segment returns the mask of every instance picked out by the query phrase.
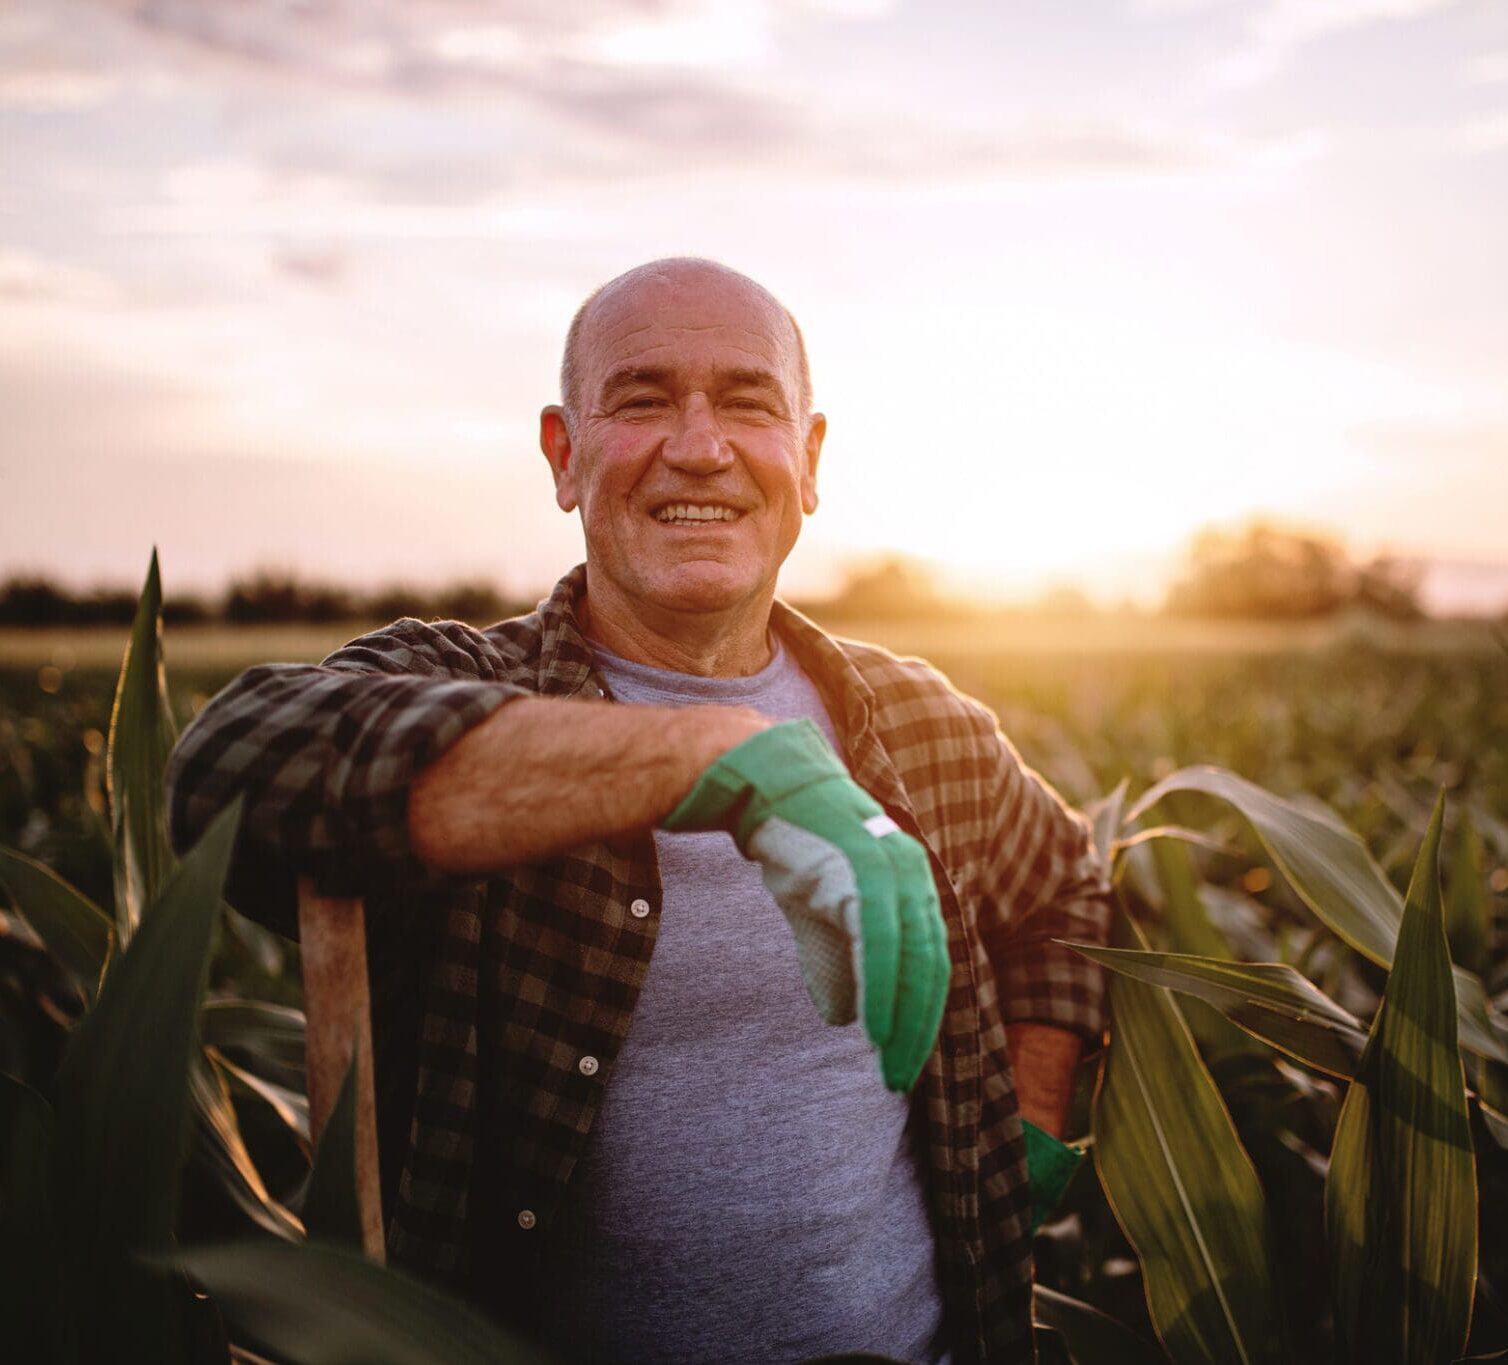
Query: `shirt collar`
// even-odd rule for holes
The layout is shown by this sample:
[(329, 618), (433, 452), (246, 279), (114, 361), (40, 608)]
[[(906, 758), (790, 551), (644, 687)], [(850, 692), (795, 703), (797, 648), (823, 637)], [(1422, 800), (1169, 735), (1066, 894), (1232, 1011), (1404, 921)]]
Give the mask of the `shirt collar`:
[(539, 664), (539, 692), (544, 695), (570, 696), (579, 692), (594, 679), (593, 655), (579, 624), (578, 607), (586, 588), (586, 564), (578, 564), (559, 581), (549, 597), (539, 605), (541, 632)]
[[(875, 694), (840, 643), (800, 612), (777, 598), (772, 605), (771, 625), (819, 691), (845, 747), (844, 755), (855, 781), (884, 804), (910, 811), (910, 805), (898, 774), (873, 725)], [(559, 582), (539, 609), (541, 628), (539, 690), (543, 695), (572, 696), (591, 686), (600, 687), (592, 650), (580, 626), (579, 606), (587, 585), (586, 564), (577, 564)]]
[(803, 614), (777, 599), (772, 610), (772, 624), (819, 690), (845, 746), (844, 757), (856, 782), (884, 805), (914, 814), (896, 768), (874, 727), (875, 693), (842, 645)]

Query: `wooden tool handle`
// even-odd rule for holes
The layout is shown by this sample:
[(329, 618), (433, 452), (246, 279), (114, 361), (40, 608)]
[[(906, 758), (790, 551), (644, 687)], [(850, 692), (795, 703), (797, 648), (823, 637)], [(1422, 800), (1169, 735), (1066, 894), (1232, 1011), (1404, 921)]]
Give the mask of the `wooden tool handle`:
[(380, 1264), (385, 1258), (381, 1210), (364, 906), (360, 899), (323, 897), (316, 892), (310, 878), (299, 880), (299, 913), (306, 1026), (306, 1069), (312, 1139), (316, 1149), (354, 1054), (360, 1058), (355, 1121), (357, 1197), (365, 1254)]

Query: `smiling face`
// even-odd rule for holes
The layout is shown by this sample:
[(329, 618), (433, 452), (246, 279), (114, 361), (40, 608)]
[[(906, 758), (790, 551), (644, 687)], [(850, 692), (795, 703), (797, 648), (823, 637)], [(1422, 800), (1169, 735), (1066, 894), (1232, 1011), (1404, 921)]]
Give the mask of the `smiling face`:
[(725, 613), (734, 618), (768, 611), (778, 569), (797, 539), (803, 514), (816, 510), (815, 473), (826, 423), (804, 411), (798, 343), (790, 319), (771, 297), (741, 275), (703, 263), (667, 264), (610, 285), (590, 306), (578, 340), (573, 420), (556, 406), (542, 414), (541, 443), (554, 471), (558, 505), (581, 513), (587, 549), (589, 594), (593, 603), (664, 627), (678, 615)]

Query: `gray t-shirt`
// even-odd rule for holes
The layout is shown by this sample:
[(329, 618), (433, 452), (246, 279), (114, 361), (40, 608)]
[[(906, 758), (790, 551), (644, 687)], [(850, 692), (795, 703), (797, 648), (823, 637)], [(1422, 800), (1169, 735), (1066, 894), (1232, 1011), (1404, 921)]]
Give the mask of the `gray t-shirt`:
[[(943, 1361), (942, 1310), (919, 1166), (907, 1128), (908, 1099), (884, 1090), (873, 1050), (859, 1026), (825, 1026), (804, 992), (791, 931), (753, 863), (742, 858), (727, 833), (655, 834), (663, 893), (663, 922), (627, 1038), (609, 1076), (588, 1142), (541, 1253), (534, 1290), (542, 1342), (570, 1361), (655, 1362), (799, 1361), (830, 1353), (867, 1351), (909, 1361)], [(751, 677), (704, 678), (652, 669), (599, 651), (597, 663), (614, 697), (627, 703), (741, 705), (780, 719), (811, 718), (837, 743), (816, 687), (778, 644), (771, 664)]]

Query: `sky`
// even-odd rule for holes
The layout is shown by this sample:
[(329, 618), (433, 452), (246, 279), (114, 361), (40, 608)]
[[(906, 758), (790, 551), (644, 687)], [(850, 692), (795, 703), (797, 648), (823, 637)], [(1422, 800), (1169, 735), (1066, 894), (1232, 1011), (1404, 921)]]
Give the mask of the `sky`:
[(571, 314), (590, 289), (645, 259), (688, 253), (720, 259), (765, 283), (802, 321), (827, 430), (817, 511), (786, 569), (787, 591), (823, 591), (854, 560), (899, 551), (932, 564), (950, 585), (1001, 598), (1074, 583), (1103, 599), (1155, 600), (1197, 527), (1263, 517), (1341, 537), (1358, 557), (1383, 552), (1427, 560), (1430, 602), (1445, 609), (1508, 605), (1508, 4), (1484, 0), (380, 0), (0, 0), (0, 574), (40, 571), (74, 586), (138, 583), (155, 543), (168, 589), (210, 590), (263, 566), (361, 585), (487, 576), (522, 594), (544, 589), (582, 555), (578, 522), (557, 510), (536, 435), (539, 407), (556, 399), (560, 349)]

